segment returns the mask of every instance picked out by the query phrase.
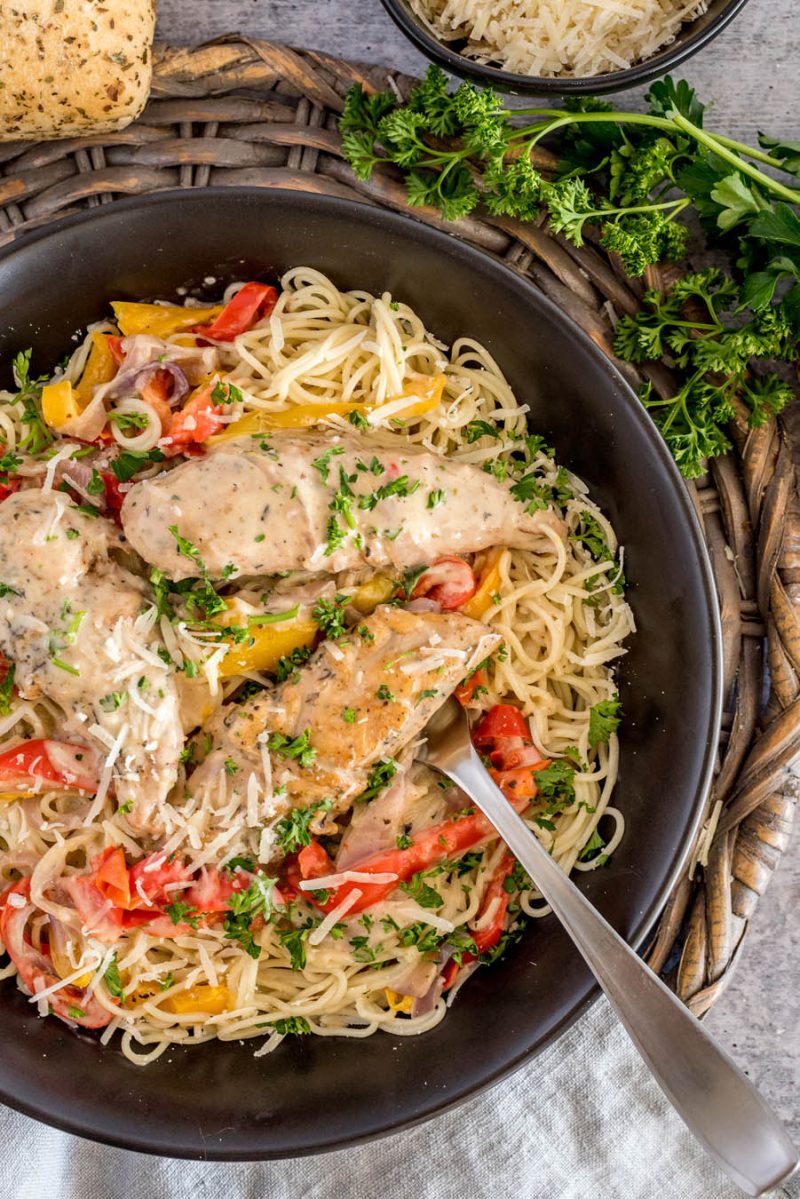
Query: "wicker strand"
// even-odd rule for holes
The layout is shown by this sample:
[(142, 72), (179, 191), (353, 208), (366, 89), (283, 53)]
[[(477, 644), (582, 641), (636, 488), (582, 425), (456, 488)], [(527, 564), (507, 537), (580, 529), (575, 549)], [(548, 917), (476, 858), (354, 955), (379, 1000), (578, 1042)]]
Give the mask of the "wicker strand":
[[(693, 1011), (701, 1016), (725, 989), (742, 949), (742, 935), (785, 849), (800, 785), (794, 771), (800, 718), (800, 506), (792, 452), (800, 442), (800, 422), (789, 415), (752, 431), (741, 418), (733, 431), (737, 448), (689, 490), (703, 524), (717, 582), (723, 629), (726, 709), (720, 738), (718, 774), (688, 867), (671, 892), (648, 957)], [(132, 195), (179, 187), (238, 186), (290, 188), (350, 198), (408, 213), (402, 182), (389, 169), (377, 171), (369, 183), (356, 180), (343, 158), (335, 119), (353, 82), (406, 95), (415, 81), (394, 72), (233, 35), (195, 48), (156, 46), (152, 97), (141, 119), (121, 133), (54, 142), (0, 146), (0, 245), (63, 216)], [(665, 287), (676, 278), (674, 267), (651, 268), (643, 281), (626, 278), (618, 259), (591, 242), (579, 250), (539, 222), (469, 218), (446, 226), (435, 210), (410, 209), (411, 217), (453, 233), (501, 259), (543, 291), (613, 359), (613, 325), (620, 314), (635, 312), (645, 287)], [(634, 387), (649, 379), (659, 396), (668, 396), (675, 384), (664, 363), (643, 364), (641, 370), (616, 362)], [(762, 712), (764, 673), (769, 669), (770, 703)], [(553, 159), (543, 150), (538, 166), (547, 170)], [(710, 846), (710, 822), (719, 820)]]

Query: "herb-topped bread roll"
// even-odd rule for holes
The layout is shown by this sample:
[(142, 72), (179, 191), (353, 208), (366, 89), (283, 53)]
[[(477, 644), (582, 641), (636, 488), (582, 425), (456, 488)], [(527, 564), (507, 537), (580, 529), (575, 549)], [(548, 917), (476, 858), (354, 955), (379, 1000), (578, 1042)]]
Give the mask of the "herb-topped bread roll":
[(125, 126), (140, 114), (148, 97), (151, 75), (151, 49), (155, 20), (154, 0), (20, 0), (0, 4), (0, 141), (34, 138), (54, 138), (111, 131)]

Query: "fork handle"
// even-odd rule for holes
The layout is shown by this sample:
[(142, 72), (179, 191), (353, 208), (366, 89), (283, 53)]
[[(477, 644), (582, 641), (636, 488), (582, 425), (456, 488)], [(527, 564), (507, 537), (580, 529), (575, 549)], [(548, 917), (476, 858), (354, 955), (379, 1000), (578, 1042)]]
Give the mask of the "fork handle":
[(742, 1072), (685, 1007), (597, 911), (559, 867), (507, 801), (472, 749), (469, 758), (450, 768), (439, 766), (479, 805), (529, 875), (574, 942), (599, 983), (646, 1064), (683, 1121), (720, 1166), (748, 1195), (756, 1196), (777, 1186), (797, 1168), (798, 1154), (780, 1122)]

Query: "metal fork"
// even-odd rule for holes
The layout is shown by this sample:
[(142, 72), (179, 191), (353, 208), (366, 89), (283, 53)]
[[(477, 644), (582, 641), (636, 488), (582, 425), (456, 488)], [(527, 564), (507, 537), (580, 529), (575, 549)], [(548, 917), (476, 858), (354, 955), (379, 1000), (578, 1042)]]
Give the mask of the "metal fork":
[(748, 1195), (757, 1196), (786, 1180), (798, 1166), (798, 1154), (779, 1121), (742, 1072), (687, 1009), (615, 931), (557, 865), (491, 779), (472, 745), (466, 715), (459, 704), (451, 699), (439, 709), (426, 728), (427, 744), (417, 756), (454, 781), (481, 809), (529, 875), (580, 951), (649, 1069), (683, 1121), (717, 1163)]

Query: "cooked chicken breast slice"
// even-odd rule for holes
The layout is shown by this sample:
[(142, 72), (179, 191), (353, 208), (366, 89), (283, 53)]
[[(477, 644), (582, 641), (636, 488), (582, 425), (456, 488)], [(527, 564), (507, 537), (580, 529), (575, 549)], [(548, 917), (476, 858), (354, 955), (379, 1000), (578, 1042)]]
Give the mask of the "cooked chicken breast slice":
[[(273, 815), (331, 799), (331, 816), (346, 811), (367, 786), (371, 767), (382, 760), (395, 758), (421, 730), (462, 679), (496, 649), (502, 639), (481, 623), (457, 613), (412, 613), (393, 606), (381, 606), (355, 632), (338, 642), (325, 641), (292, 679), (273, 691), (263, 693), (218, 715), (209, 730), (214, 749), (189, 779), (189, 790), (198, 797), (205, 788), (215, 792), (222, 772), (226, 772), (229, 791), (246, 799), (254, 776), (261, 791), (265, 788), (262, 748), (270, 745), (271, 789), (274, 796)], [(297, 737), (310, 751), (305, 760), (290, 756)], [(316, 824), (331, 818), (322, 813)]]
[(62, 707), (65, 717), (55, 735), (98, 746), (104, 758), (114, 753), (113, 784), (120, 805), (131, 804), (128, 820), (139, 832), (156, 833), (159, 829), (158, 810), (175, 782), (182, 741), (177, 695), (168, 667), (156, 656), (157, 642), (152, 632), (152, 618), (142, 613), (148, 602), (145, 584), (113, 560), (108, 552), (123, 545), (121, 536), (109, 521), (80, 512), (62, 492), (25, 490), (9, 496), (0, 507), (0, 579), (6, 591), (0, 602), (0, 650), (15, 666), (15, 685), (26, 700), (50, 699)]
[(269, 437), (236, 439), (159, 477), (141, 481), (131, 488), (122, 507), (122, 522), (128, 540), (140, 555), (175, 580), (198, 574), (197, 562), (179, 550), (174, 530), (196, 548), (213, 577), (232, 564), (240, 574), (268, 574), (290, 569), (333, 573), (366, 565), (405, 568), (429, 562), (441, 554), (474, 552), (495, 545), (532, 548), (546, 525), (558, 526), (558, 518), (548, 510), (528, 514), (505, 486), (477, 466), (442, 456), (390, 434), (369, 437), (307, 430), (275, 432)]

